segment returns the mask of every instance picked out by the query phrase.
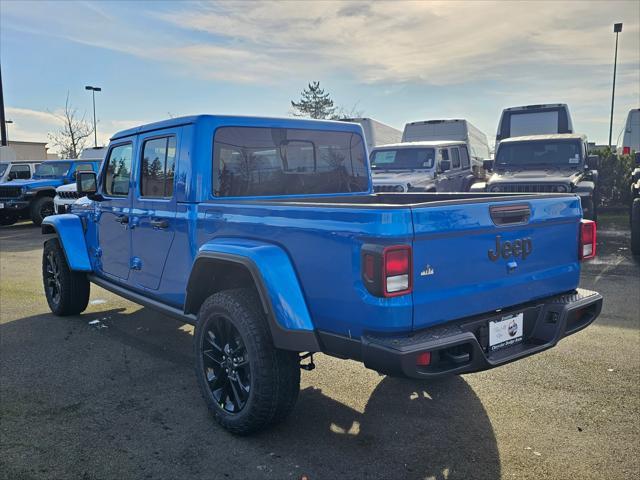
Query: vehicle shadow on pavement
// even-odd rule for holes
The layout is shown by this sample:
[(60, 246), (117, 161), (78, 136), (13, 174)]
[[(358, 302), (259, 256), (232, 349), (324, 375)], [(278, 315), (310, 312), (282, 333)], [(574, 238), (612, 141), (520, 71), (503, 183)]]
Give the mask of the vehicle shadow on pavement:
[(323, 394), (321, 390), (313, 387), (302, 389), (294, 415), (284, 425), (264, 434), (274, 452), (296, 458), (300, 464), (309, 466), (309, 478), (422, 478), (437, 479), (500, 478), (500, 464), (497, 444), (491, 423), (479, 399), (468, 384), (459, 376), (428, 382), (386, 377), (374, 388), (363, 414)]
[[(500, 461), (492, 425), (478, 397), (464, 379), (455, 377), (429, 383), (377, 376), (356, 366), (356, 371), (374, 382), (363, 413), (313, 387), (303, 388), (293, 414), (281, 425), (250, 437), (233, 437), (218, 426), (206, 410), (194, 377), (191, 328), (144, 307), (131, 313), (119, 307), (66, 318), (43, 314), (17, 319), (0, 325), (1, 354), (0, 415), (2, 423), (0, 478), (231, 478), (299, 478), (305, 473), (311, 480), (335, 478), (435, 479), (500, 478)], [(308, 380), (326, 383), (342, 372), (333, 370), (332, 361), (324, 356)], [(367, 392), (358, 390), (368, 382), (356, 382), (341, 389), (340, 395), (357, 396), (357, 404)]]

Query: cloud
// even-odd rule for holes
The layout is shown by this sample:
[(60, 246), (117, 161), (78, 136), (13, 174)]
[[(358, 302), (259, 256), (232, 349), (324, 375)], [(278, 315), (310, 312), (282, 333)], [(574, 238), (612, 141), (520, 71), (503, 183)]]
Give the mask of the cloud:
[[(503, 78), (510, 75), (520, 76), (542, 64), (563, 68), (574, 66), (609, 64), (612, 35), (602, 29), (614, 12), (631, 20), (625, 25), (627, 48), (635, 53), (625, 61), (638, 64), (638, 5), (632, 2), (604, 3), (489, 2), (352, 2), (348, 4), (340, 2), (233, 2), (176, 9), (153, 15), (187, 31), (196, 31), (210, 35), (200, 46), (213, 42), (221, 49), (259, 56), (259, 65), (239, 59), (237, 69), (258, 80), (257, 73), (270, 74), (276, 66), (285, 66), (293, 75), (302, 72), (305, 77), (340, 71), (348, 73), (364, 83), (389, 82), (415, 82), (439, 85), (467, 82), (471, 79)], [(210, 60), (219, 59), (221, 51), (211, 51)]]

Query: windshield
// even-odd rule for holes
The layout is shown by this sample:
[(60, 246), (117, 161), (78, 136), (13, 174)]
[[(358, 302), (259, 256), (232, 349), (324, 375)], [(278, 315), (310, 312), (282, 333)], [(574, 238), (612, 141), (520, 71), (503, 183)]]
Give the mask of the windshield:
[(9, 164), (7, 163), (0, 163), (0, 177), (4, 174), (7, 169), (7, 168)]
[(432, 169), (434, 165), (435, 151), (433, 148), (403, 148), (401, 149), (384, 149), (373, 152), (371, 161), (373, 169), (378, 170)]
[(62, 177), (66, 176), (72, 163), (66, 162), (44, 162), (37, 166), (34, 174), (32, 178), (49, 178)]
[(540, 166), (550, 166), (562, 168), (565, 167), (576, 168), (582, 163), (582, 150), (580, 141), (554, 140), (548, 141), (534, 141), (511, 143), (500, 143), (496, 157), (496, 164), (497, 168), (503, 167), (520, 168), (528, 168)]

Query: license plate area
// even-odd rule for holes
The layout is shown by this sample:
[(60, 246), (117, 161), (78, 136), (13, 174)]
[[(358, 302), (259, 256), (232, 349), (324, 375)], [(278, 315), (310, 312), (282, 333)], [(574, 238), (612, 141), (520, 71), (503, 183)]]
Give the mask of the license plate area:
[(516, 345), (523, 342), (524, 336), (524, 312), (511, 313), (513, 314), (504, 315), (488, 322), (489, 337), (488, 342), (488, 351), (493, 352)]
[(4, 209), (5, 208), (5, 204), (1, 202), (0, 203), (0, 209)]

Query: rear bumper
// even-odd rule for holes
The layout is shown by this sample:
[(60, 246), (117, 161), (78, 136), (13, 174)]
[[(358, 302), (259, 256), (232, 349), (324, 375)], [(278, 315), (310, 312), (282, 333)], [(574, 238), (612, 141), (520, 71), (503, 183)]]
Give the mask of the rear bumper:
[[(362, 361), (367, 367), (389, 375), (417, 378), (432, 378), (450, 374), (469, 373), (493, 368), (537, 353), (555, 346), (559, 340), (586, 327), (596, 319), (602, 308), (602, 296), (596, 292), (578, 289), (572, 292), (512, 307), (499, 312), (458, 320), (403, 336), (395, 336), (375, 334), (366, 334), (358, 341), (321, 332), (320, 337), (326, 353)], [(488, 344), (488, 323), (519, 312), (524, 312), (524, 335), (521, 343), (490, 352)], [(418, 354), (430, 351), (431, 361), (428, 366), (417, 366)]]

